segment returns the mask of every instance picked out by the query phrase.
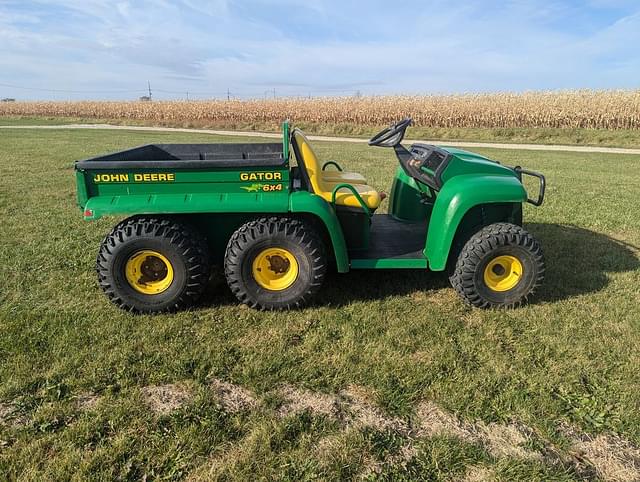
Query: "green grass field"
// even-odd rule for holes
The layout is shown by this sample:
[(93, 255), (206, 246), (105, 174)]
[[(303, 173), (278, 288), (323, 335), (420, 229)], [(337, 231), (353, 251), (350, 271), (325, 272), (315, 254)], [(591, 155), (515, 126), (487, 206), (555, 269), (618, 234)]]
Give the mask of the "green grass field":
[[(0, 480), (180, 480), (306, 480), (310, 479), (449, 480), (637, 480), (640, 476), (640, 219), (640, 158), (636, 156), (497, 150), (480, 152), (510, 165), (518, 164), (546, 173), (549, 185), (546, 204), (540, 208), (525, 207), (526, 227), (539, 238), (546, 253), (548, 280), (532, 304), (513, 311), (481, 311), (464, 306), (443, 275), (417, 271), (331, 274), (315, 305), (297, 312), (259, 313), (238, 304), (218, 274), (199, 307), (173, 315), (135, 316), (117, 310), (98, 289), (93, 263), (101, 239), (118, 220), (83, 221), (76, 204), (72, 161), (148, 142), (232, 142), (231, 137), (110, 131), (0, 131), (0, 139)], [(318, 152), (364, 174), (376, 188), (387, 190), (396, 162), (391, 151), (344, 143), (317, 143)]]

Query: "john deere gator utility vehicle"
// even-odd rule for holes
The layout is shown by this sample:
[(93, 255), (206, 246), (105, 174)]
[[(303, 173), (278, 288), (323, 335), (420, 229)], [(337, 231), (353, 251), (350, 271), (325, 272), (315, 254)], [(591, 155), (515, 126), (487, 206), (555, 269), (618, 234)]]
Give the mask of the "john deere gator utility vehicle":
[[(75, 163), (78, 201), (88, 221), (108, 215), (129, 216), (115, 226), (102, 243), (97, 258), (98, 282), (109, 298), (121, 308), (139, 312), (155, 312), (180, 309), (194, 303), (206, 288), (212, 265), (223, 266), (229, 288), (241, 302), (259, 309), (285, 309), (304, 305), (321, 288), (328, 266), (334, 266), (339, 274), (359, 269), (421, 269), (448, 272), (451, 284), (466, 302), (477, 307), (513, 307), (527, 300), (541, 283), (545, 272), (542, 250), (536, 240), (522, 228), (522, 206), (525, 201), (538, 206), (543, 202), (545, 182), (543, 175), (515, 167), (510, 167), (466, 151), (417, 143), (407, 148), (400, 144), (412, 119), (405, 119), (373, 136), (368, 145), (392, 148), (399, 163), (391, 185), (387, 215), (376, 213), (385, 196), (369, 185), (362, 174), (345, 170), (335, 161), (321, 162), (303, 132), (283, 124), (283, 143), (211, 144), (153, 144)], [(526, 175), (539, 179), (539, 191), (534, 199), (529, 198), (521, 179)]]

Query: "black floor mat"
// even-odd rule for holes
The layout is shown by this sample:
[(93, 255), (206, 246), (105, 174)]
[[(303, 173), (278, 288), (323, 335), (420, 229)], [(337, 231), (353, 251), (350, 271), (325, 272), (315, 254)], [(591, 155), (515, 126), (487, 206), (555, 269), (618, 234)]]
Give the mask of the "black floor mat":
[(402, 258), (423, 258), (423, 252), (425, 245), (427, 226), (426, 222), (414, 223), (407, 223), (398, 221), (394, 219), (389, 215), (382, 214), (373, 216), (370, 237), (370, 248), (365, 252), (353, 253), (353, 258), (358, 259), (379, 259)]

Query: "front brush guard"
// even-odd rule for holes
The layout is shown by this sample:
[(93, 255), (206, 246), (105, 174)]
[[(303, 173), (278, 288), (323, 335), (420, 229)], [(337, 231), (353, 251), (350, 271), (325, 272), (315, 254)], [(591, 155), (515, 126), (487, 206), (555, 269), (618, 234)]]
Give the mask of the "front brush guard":
[(527, 175), (535, 177), (539, 180), (539, 191), (537, 199), (532, 199), (527, 196), (527, 202), (535, 206), (541, 206), (544, 201), (545, 192), (546, 188), (546, 181), (545, 176), (537, 172), (524, 169), (520, 166), (516, 166), (514, 169), (522, 183), (522, 176)]

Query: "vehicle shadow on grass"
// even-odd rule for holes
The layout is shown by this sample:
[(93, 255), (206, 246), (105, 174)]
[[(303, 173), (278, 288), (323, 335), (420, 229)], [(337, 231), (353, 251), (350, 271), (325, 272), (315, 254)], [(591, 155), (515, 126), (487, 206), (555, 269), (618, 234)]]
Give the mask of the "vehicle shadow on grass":
[(335, 307), (343, 306), (355, 301), (373, 301), (395, 296), (404, 296), (417, 292), (425, 292), (436, 291), (450, 286), (447, 276), (442, 272), (432, 272), (422, 269), (387, 269), (383, 270), (354, 270), (347, 274), (329, 273), (322, 289), (317, 298), (316, 305), (329, 305)]
[(559, 301), (577, 296), (596, 292), (605, 288), (609, 282), (608, 273), (629, 272), (640, 268), (640, 248), (615, 239), (607, 235), (576, 226), (544, 223), (533, 223), (524, 225), (541, 243), (545, 255), (546, 267), (546, 275), (544, 283), (533, 302)]
[[(594, 232), (577, 226), (542, 223), (532, 223), (524, 225), (540, 242), (544, 250), (546, 263), (546, 279), (531, 303), (558, 301), (602, 290), (609, 282), (608, 273), (625, 272), (640, 269), (639, 248), (632, 246), (603, 234)], [(356, 301), (372, 301), (394, 296), (404, 296), (417, 292), (436, 291), (450, 286), (446, 273), (415, 269), (355, 270), (345, 274), (330, 272), (313, 305), (340, 307)], [(238, 304), (224, 283), (224, 279), (220, 275), (213, 289), (209, 289), (201, 306), (206, 307), (218, 305)]]
[[(424, 292), (441, 289), (450, 286), (445, 273), (414, 269), (402, 269), (400, 270), (355, 270), (345, 274), (340, 274), (332, 270), (327, 273), (324, 284), (312, 303), (311, 307), (341, 307), (356, 301), (368, 301), (381, 300), (390, 296), (405, 295), (416, 292)], [(208, 308), (217, 306), (234, 305), (239, 303), (227, 287), (221, 273), (216, 272), (213, 279), (199, 304), (200, 308)]]
[[(369, 301), (380, 300), (393, 296), (401, 296), (416, 292), (425, 292), (438, 290), (450, 286), (446, 275), (441, 272), (432, 272), (422, 269), (372, 270), (354, 270), (345, 274), (337, 273), (334, 269), (328, 271), (323, 285), (311, 304), (310, 307), (331, 307), (335, 308), (345, 306), (356, 301)], [(224, 281), (223, 275), (218, 268), (214, 273), (210, 284), (198, 305), (202, 308), (240, 304), (231, 292)]]

